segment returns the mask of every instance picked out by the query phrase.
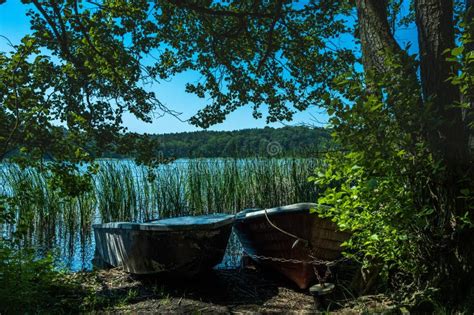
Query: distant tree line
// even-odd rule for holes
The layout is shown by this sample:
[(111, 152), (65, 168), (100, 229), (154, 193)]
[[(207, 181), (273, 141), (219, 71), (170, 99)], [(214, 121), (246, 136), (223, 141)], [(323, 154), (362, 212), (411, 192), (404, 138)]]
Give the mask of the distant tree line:
[[(112, 140), (105, 146), (99, 144), (92, 138), (83, 148), (91, 158), (134, 158), (139, 162), (147, 162), (155, 160), (159, 163), (162, 159), (187, 158), (243, 157), (313, 157), (317, 154), (334, 149), (334, 144), (331, 139), (330, 130), (325, 128), (298, 126), (287, 126), (280, 128), (273, 128), (269, 127), (228, 131), (201, 131), (164, 134), (149, 134), (127, 133)], [(14, 148), (5, 155), (6, 158), (13, 158), (17, 160), (24, 155), (19, 148)], [(52, 154), (47, 150), (43, 155), (43, 159), (52, 160)], [(64, 135), (69, 133), (65, 129), (61, 128)]]
[[(140, 139), (149, 143), (156, 143), (160, 147), (154, 152), (164, 157), (185, 158), (208, 157), (243, 157), (260, 156), (264, 157), (283, 156), (310, 156), (317, 152), (327, 150), (331, 145), (331, 138), (329, 130), (324, 128), (314, 128), (299, 126), (291, 127), (287, 126), (282, 128), (276, 128), (266, 127), (262, 129), (248, 129), (232, 131), (201, 131), (176, 133), (157, 135), (129, 133), (124, 136), (124, 143), (133, 138), (135, 142)], [(107, 155), (111, 157), (121, 157), (125, 156), (134, 157), (135, 152), (128, 152), (122, 148), (119, 155), (115, 153)]]

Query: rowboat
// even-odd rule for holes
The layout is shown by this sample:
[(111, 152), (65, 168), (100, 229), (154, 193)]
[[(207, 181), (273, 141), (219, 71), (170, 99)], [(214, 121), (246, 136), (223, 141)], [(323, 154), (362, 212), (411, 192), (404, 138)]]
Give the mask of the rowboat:
[(339, 231), (334, 223), (327, 219), (321, 218), (309, 210), (319, 206), (313, 203), (299, 203), (286, 206), (267, 209), (248, 209), (238, 213), (235, 219), (234, 228), (246, 254), (257, 263), (271, 267), (293, 281), (300, 289), (307, 289), (316, 279), (316, 271), (324, 273), (323, 264), (315, 269), (312, 264), (315, 260), (327, 262), (340, 259), (342, 250), (340, 244), (350, 237), (349, 233)]
[(122, 266), (125, 271), (134, 274), (165, 274), (176, 276), (189, 277), (210, 269), (222, 261), (229, 237), (231, 232), (234, 215), (216, 214), (211, 215), (178, 217), (158, 220), (147, 223), (118, 222), (93, 225), (94, 231), (96, 248), (96, 255), (105, 263), (115, 267)]

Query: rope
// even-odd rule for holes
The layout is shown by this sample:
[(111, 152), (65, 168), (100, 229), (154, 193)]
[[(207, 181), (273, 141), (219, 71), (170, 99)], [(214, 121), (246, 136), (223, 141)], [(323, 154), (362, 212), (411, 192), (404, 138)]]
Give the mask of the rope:
[[(287, 231), (286, 231), (279, 227), (274, 224), (269, 218), (267, 213), (267, 209), (264, 209), (265, 218), (272, 227), (284, 234), (291, 237), (296, 239), (298, 243), (298, 241), (300, 241), (304, 242), (304, 243), (308, 248), (309, 246), (309, 241), (295, 235)], [(295, 245), (294, 243), (293, 248)]]

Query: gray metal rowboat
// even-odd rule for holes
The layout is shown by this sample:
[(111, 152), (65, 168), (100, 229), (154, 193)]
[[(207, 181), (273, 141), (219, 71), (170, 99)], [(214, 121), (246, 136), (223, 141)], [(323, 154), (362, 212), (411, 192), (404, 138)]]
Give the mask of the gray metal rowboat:
[(137, 274), (148, 274), (163, 273), (178, 276), (189, 277), (210, 269), (222, 261), (229, 237), (231, 232), (234, 219), (234, 215), (215, 214), (211, 215), (179, 217), (154, 221), (147, 223), (140, 223), (120, 222), (93, 225), (96, 245), (96, 255), (107, 264), (117, 267), (122, 266), (126, 272)]

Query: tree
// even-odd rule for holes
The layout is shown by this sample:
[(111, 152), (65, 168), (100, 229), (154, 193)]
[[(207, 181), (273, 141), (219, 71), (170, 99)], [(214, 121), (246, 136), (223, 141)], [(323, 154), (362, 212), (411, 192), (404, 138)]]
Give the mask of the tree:
[[(110, 0), (82, 3), (78, 0), (34, 1), (31, 13), (35, 46), (48, 48), (61, 62), (50, 65), (59, 81), (50, 84), (62, 89), (56, 103), (62, 118), (73, 127), (78, 125), (87, 130), (100, 130), (101, 123), (88, 123), (105, 117), (114, 121), (114, 112), (129, 110), (144, 118), (159, 103), (155, 96), (138, 86), (139, 79), (167, 79), (180, 72), (191, 70), (201, 73), (202, 81), (188, 84), (186, 90), (211, 101), (190, 120), (202, 128), (223, 121), (228, 114), (241, 106), (253, 106), (255, 117), (263, 117), (262, 109), (268, 108), (266, 121), (291, 120), (293, 112), (320, 105), (330, 113), (336, 140), (350, 152), (329, 157), (329, 169), (313, 179), (329, 187), (321, 201), (334, 205), (325, 215), (333, 217), (340, 225), (355, 231), (349, 245), (363, 253), (366, 262), (378, 261), (391, 270), (398, 269), (411, 276), (418, 287), (432, 286), (443, 289), (437, 297), (454, 302), (467, 299), (471, 291), (474, 235), (472, 226), (473, 172), (469, 140), (472, 127), (473, 70), (472, 33), (472, 1), (412, 0), (369, 0), (309, 1), (301, 5), (288, 0), (256, 1), (158, 0), (154, 2)], [(418, 55), (410, 55), (408, 47), (401, 47), (395, 36), (398, 26), (412, 24), (418, 32)], [(336, 45), (350, 40), (356, 40), (354, 45)], [(15, 95), (15, 87), (10, 85), (7, 95)], [(400, 8), (408, 2), (411, 8), (406, 12)], [(92, 94), (95, 101), (92, 107), (87, 100)], [(15, 115), (8, 112), (11, 128)], [(151, 54), (155, 62), (142, 58)], [(114, 99), (113, 107), (107, 100)]]
[[(114, 23), (105, 23), (100, 12), (87, 20), (87, 32), (83, 23), (88, 12), (79, 13), (80, 6), (77, 1), (58, 2), (22, 1), (26, 4), (32, 4), (35, 9), (30, 11), (32, 34), (24, 37), (19, 45), (10, 44), (12, 51), (0, 53), (0, 160), (11, 156), (23, 166), (40, 166), (50, 170), (58, 176), (58, 189), (70, 186), (63, 181), (76, 179), (80, 182), (77, 172), (78, 163), (90, 161), (112, 147), (124, 148), (128, 152), (135, 150), (143, 163), (156, 159), (151, 144), (157, 147), (155, 142), (142, 143), (142, 139), (126, 138), (127, 143), (120, 143), (120, 134), (127, 130), (122, 123), (122, 115), (128, 112), (149, 123), (152, 116), (162, 113), (177, 114), (169, 110), (158, 101), (153, 93), (145, 90), (142, 85), (142, 69), (135, 56), (141, 49), (128, 48), (117, 36), (125, 36), (136, 31), (131, 25), (118, 29)], [(76, 194), (83, 190), (73, 184), (70, 193)], [(100, 52), (93, 44), (94, 40), (102, 44)], [(56, 163), (43, 164), (44, 159)], [(92, 166), (86, 176), (95, 170)]]

